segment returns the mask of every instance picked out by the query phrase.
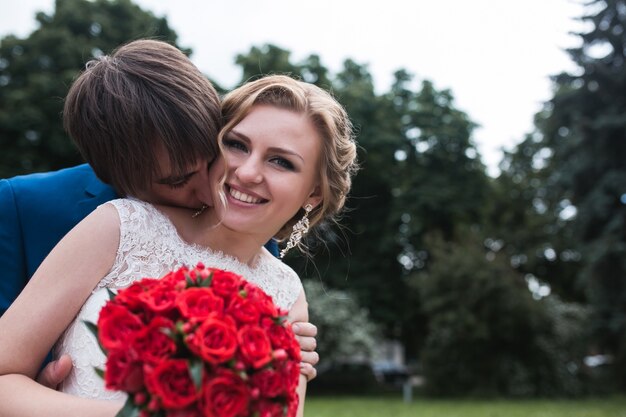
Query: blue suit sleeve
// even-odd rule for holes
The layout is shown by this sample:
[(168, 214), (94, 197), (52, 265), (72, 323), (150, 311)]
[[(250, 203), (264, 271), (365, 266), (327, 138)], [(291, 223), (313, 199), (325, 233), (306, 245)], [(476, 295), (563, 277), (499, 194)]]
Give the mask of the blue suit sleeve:
[(0, 315), (4, 314), (10, 305), (17, 297), (25, 285), (27, 280), (26, 273), (26, 266), (19, 215), (16, 208), (15, 200), (11, 183), (7, 180), (0, 180)]
[(280, 256), (279, 255), (279, 251), (277, 242), (273, 239), (272, 239), (265, 244), (265, 248), (272, 254), (276, 257)]

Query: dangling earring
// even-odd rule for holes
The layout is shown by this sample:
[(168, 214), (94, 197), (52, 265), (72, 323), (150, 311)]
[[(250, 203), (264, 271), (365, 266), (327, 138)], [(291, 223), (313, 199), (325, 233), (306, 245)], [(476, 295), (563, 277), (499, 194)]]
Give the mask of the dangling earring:
[(286, 246), (280, 253), (281, 260), (289, 250), (294, 247), (298, 245), (303, 236), (308, 232), (309, 228), (309, 223), (308, 214), (312, 211), (313, 207), (311, 204), (307, 204), (304, 208), (305, 212), (303, 218), (299, 220), (295, 225), (294, 223), (293, 229)]

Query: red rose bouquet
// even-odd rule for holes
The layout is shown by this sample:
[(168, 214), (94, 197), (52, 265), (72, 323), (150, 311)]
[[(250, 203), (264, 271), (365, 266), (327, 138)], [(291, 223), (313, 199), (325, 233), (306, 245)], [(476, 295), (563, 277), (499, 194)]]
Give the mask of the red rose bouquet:
[(145, 278), (114, 294), (101, 310), (97, 325), (89, 324), (107, 357), (104, 371), (98, 371), (103, 376), (106, 389), (128, 392), (128, 399), (118, 416), (191, 416), (230, 417), (257, 416), (262, 417), (295, 416), (298, 404), (297, 387), (299, 376), (300, 348), (286, 319), (286, 312), (278, 309), (268, 295), (236, 274), (198, 264), (194, 269), (182, 268), (159, 279)]

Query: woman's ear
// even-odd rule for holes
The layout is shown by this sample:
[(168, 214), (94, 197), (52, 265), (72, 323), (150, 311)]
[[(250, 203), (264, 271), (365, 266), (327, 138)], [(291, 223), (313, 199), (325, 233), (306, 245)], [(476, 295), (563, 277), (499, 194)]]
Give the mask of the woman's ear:
[(318, 206), (322, 201), (322, 197), (321, 188), (318, 184), (309, 195), (306, 201), (305, 200), (305, 205), (307, 204), (311, 204), (314, 208)]

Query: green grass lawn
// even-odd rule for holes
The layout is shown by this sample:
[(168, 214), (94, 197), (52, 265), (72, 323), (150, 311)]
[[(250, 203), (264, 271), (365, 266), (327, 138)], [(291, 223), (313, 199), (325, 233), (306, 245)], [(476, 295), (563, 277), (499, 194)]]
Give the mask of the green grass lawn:
[(449, 417), (626, 417), (626, 397), (618, 397), (572, 400), (436, 400), (417, 398), (410, 404), (405, 404), (400, 397), (318, 397), (314, 396), (307, 398), (305, 409), (305, 417)]

